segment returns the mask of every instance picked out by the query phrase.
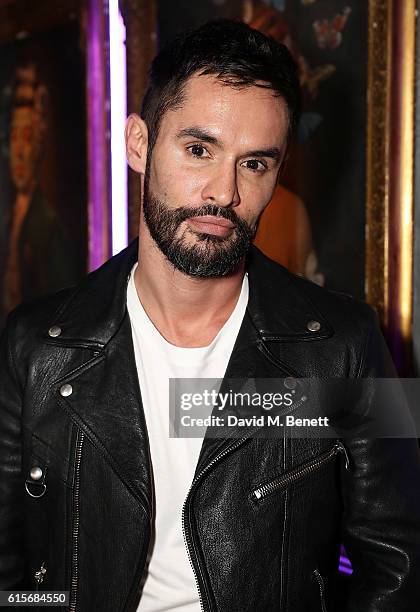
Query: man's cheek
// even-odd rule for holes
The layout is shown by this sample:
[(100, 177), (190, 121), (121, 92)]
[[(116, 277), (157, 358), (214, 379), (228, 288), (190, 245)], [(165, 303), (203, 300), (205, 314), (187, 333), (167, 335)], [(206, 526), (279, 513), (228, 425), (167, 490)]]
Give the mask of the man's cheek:
[(157, 197), (162, 200), (165, 196), (169, 197), (170, 193), (170, 187), (177, 179), (173, 168), (158, 155), (153, 152), (150, 168), (148, 189)]
[(185, 193), (191, 192), (194, 193), (201, 193), (205, 186), (207, 181), (207, 179), (203, 172), (198, 172), (199, 168), (193, 169), (186, 168), (181, 166), (178, 170), (177, 175), (180, 185)]
[(204, 204), (201, 194), (202, 194), (204, 186), (204, 182), (198, 177), (193, 176), (180, 170), (173, 178), (171, 187), (171, 200), (178, 206), (199, 207)]

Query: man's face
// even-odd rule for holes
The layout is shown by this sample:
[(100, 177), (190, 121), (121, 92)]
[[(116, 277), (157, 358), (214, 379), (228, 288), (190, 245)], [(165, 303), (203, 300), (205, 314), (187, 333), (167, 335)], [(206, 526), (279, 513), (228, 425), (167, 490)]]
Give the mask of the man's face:
[(193, 76), (186, 84), (184, 101), (180, 109), (167, 111), (162, 119), (158, 136), (146, 169), (143, 208), (145, 220), (151, 235), (163, 253), (176, 268), (191, 276), (204, 277), (225, 276), (235, 271), (245, 255), (255, 234), (259, 217), (271, 198), (285, 151), (288, 127), (288, 115), (285, 102), (270, 90), (254, 86), (238, 89), (225, 85), (212, 76)]
[(10, 167), (12, 180), (18, 192), (22, 192), (26, 191), (28, 187), (35, 179), (37, 165), (39, 154), (39, 141), (38, 126), (35, 111), (30, 107), (19, 107), (14, 110), (11, 121), (10, 144)]

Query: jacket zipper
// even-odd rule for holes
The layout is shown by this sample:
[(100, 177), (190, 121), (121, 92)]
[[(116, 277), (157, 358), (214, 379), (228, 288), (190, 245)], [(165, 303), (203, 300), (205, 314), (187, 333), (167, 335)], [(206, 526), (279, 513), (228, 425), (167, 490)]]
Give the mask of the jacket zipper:
[(78, 580), (78, 545), (79, 523), (79, 505), (80, 483), (80, 469), (82, 448), (84, 437), (84, 433), (78, 432), (76, 443), (75, 462), (75, 477), (74, 484), (73, 507), (73, 515), (74, 517), (72, 529), (72, 545), (71, 568), (70, 602), (69, 612), (76, 612), (76, 603)]
[[(153, 473), (153, 467), (150, 448), (150, 443), (149, 439), (146, 424), (144, 420), (145, 431), (146, 433), (146, 445), (148, 454), (149, 468), (151, 475), (152, 480), (151, 491), (150, 518), (150, 534), (154, 533), (153, 532), (153, 525), (155, 518), (155, 491)], [(149, 554), (150, 538), (148, 548), (146, 551), (146, 555), (145, 562), (143, 563), (141, 572), (139, 572), (139, 579), (138, 584), (141, 584), (145, 568)], [(134, 595), (132, 594), (129, 602), (124, 609), (125, 610), (129, 608), (127, 607), (133, 599)], [(146, 510), (147, 506), (145, 506), (145, 511)], [(133, 591), (131, 588), (131, 594)]]
[(337, 442), (331, 449), (303, 465), (296, 468), (253, 490), (252, 492), (252, 496), (255, 500), (260, 501), (275, 491), (287, 487), (318, 469), (335, 457), (339, 453), (343, 453), (345, 458), (345, 468), (349, 469), (349, 460), (347, 451), (341, 442)]
[(323, 578), (318, 569), (315, 569), (313, 573), (318, 584), (320, 595), (321, 604), (321, 608), (322, 612), (327, 612), (327, 610), (325, 600), (325, 587)]
[(228, 454), (250, 439), (251, 438), (241, 438), (217, 456), (194, 478), (183, 505), (182, 512), (182, 528), (184, 540), (186, 547), (189, 561), (193, 571), (199, 596), (199, 601), (202, 612), (206, 610), (204, 603), (203, 596), (198, 578), (198, 573), (193, 561), (195, 560), (200, 573), (203, 584), (205, 585), (205, 580), (201, 570), (192, 535), (186, 525), (186, 515), (190, 516), (191, 502), (191, 492), (196, 488), (197, 484), (206, 473), (219, 461)]

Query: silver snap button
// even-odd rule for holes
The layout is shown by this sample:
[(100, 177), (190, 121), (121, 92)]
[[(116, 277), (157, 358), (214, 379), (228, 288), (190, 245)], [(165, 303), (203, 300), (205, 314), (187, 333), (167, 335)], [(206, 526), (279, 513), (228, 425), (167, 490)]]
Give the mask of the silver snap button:
[(30, 471), (30, 475), (32, 479), (33, 480), (37, 481), (41, 479), (43, 475), (43, 471), (41, 467), (37, 466), (33, 466)]
[(296, 387), (297, 383), (296, 379), (292, 377), (288, 377), (284, 379), (284, 386), (289, 389), (293, 389)]
[(73, 391), (73, 389), (71, 385), (69, 384), (64, 384), (60, 389), (60, 393), (63, 397), (67, 397), (71, 395)]
[(55, 337), (53, 338), (60, 336), (62, 332), (62, 330), (59, 326), (55, 325), (49, 329), (48, 333), (50, 337)]
[(312, 332), (315, 332), (320, 330), (321, 326), (320, 322), (313, 320), (312, 320), (307, 323), (307, 329)]

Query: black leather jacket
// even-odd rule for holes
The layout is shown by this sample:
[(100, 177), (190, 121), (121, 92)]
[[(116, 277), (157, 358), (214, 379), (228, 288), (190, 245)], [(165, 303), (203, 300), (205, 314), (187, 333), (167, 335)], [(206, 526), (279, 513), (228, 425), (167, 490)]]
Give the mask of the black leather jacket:
[[(126, 304), (127, 277), (138, 255), (136, 242), (89, 276), (80, 285), (18, 309), (11, 315), (1, 343), (0, 368), (0, 589), (70, 590), (72, 612), (135, 612), (139, 600), (140, 584), (149, 544), (153, 503), (149, 450)], [(204, 610), (223, 612), (268, 611), (298, 612), (332, 610), (328, 595), (337, 574), (340, 541), (344, 543), (354, 568), (346, 610), (353, 612), (398, 612), (419, 610), (420, 526), (419, 463), (416, 443), (412, 440), (384, 439), (344, 440), (350, 466), (333, 439), (259, 439), (251, 436), (237, 439), (205, 438), (184, 513), (185, 535)], [(332, 293), (286, 271), (252, 247), (248, 265), (250, 292), (248, 307), (227, 370), (226, 376), (262, 378), (328, 376), (361, 377), (387, 375), (386, 354), (373, 309), (347, 296)], [(256, 502), (251, 494), (255, 487), (302, 466), (315, 465), (319, 468), (299, 471), (300, 477)], [(308, 330), (310, 320), (320, 322), (319, 329)]]

